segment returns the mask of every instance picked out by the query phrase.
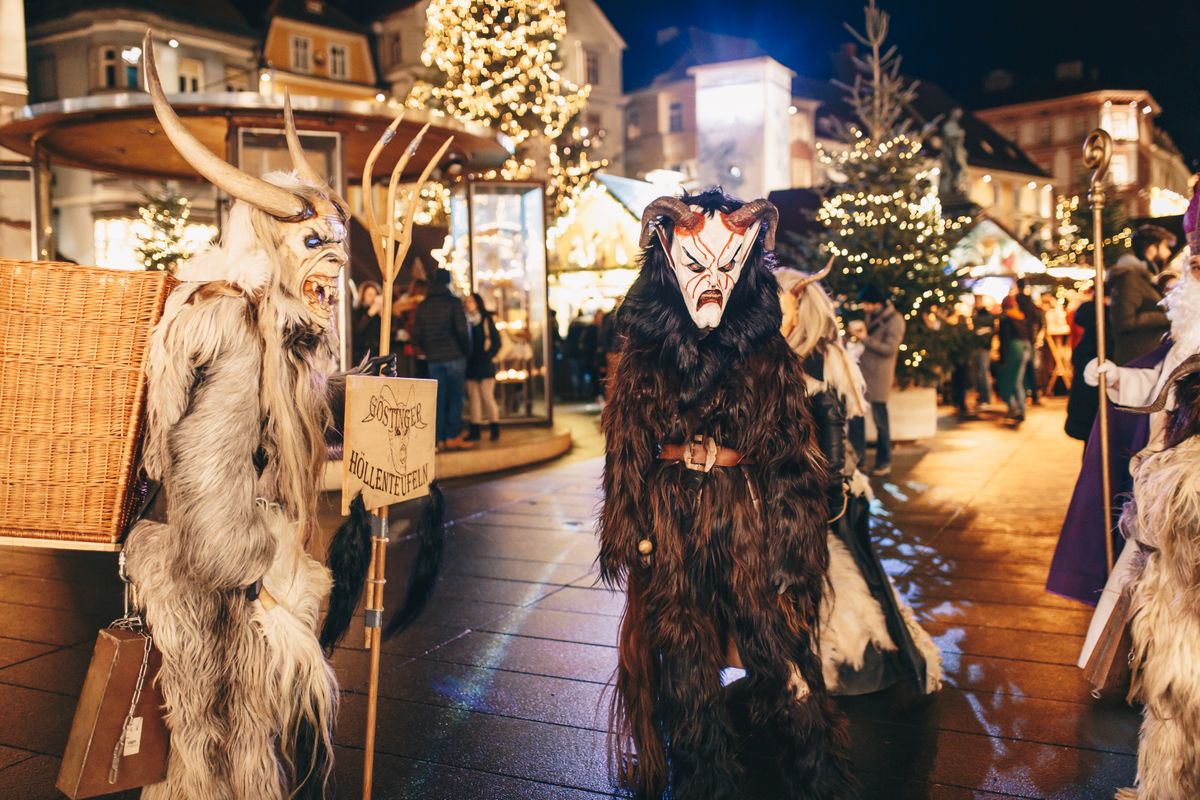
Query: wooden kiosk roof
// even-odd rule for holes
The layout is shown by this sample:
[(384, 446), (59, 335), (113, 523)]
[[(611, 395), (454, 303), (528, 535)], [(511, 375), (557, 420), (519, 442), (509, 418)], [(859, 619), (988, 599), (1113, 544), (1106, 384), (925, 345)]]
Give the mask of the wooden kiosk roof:
[[(30, 157), (38, 147), (55, 164), (134, 177), (169, 179), (195, 179), (199, 177), (162, 134), (147, 93), (135, 92), (74, 98), (21, 108), (0, 130), (0, 145)], [(172, 106), (197, 138), (218, 155), (225, 155), (230, 136), (240, 128), (283, 129), (282, 99), (251, 92), (178, 94), (169, 97)], [(399, 109), (372, 102), (296, 96), (293, 101), (298, 131), (341, 132), (347, 177), (359, 175), (372, 147)], [(449, 135), (455, 137), (446, 158), (456, 155), (468, 172), (501, 166), (508, 154), (491, 130), (418, 109), (408, 109), (395, 137), (401, 143), (409, 141), (427, 121), (433, 123), (410, 165), (413, 179)], [(395, 145), (386, 149), (375, 166), (376, 177), (387, 178), (404, 149)]]

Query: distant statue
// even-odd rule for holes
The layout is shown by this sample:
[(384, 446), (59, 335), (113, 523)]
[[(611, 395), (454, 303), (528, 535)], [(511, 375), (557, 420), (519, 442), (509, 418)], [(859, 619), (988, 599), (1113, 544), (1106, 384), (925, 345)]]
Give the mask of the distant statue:
[(943, 198), (962, 197), (967, 194), (967, 154), (965, 142), (965, 132), (961, 124), (963, 112), (961, 108), (954, 108), (941, 126), (940, 137), (942, 141), (941, 164), (939, 187), (939, 193)]

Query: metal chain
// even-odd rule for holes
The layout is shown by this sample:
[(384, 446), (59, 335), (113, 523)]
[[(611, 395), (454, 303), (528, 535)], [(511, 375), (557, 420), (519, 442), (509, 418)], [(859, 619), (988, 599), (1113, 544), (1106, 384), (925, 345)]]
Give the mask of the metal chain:
[(117, 779), (120, 764), (129, 728), (135, 713), (142, 691), (148, 667), (153, 641), (150, 635), (143, 633), (144, 641), (144, 647), (142, 661), (130, 706), (124, 720), (121, 735), (114, 749), (108, 780), (108, 784), (114, 784)]

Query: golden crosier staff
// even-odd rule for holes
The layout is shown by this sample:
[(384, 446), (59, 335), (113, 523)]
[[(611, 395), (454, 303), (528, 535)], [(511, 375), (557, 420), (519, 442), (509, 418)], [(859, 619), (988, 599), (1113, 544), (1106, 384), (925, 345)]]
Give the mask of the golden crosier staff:
[[(398, 270), (411, 244), (411, 235), (419, 194), (433, 170), (445, 154), (454, 138), (449, 136), (426, 165), (414, 185), (406, 191), (408, 202), (403, 222), (396, 222), (395, 214), (399, 180), (430, 126), (426, 124), (408, 145), (393, 170), (388, 185), (385, 225), (381, 225), (375, 213), (372, 182), (374, 166), (382, 151), (391, 141), (405, 114), (402, 110), (375, 144), (365, 164), (362, 179), (364, 217), (380, 269), (383, 285), (383, 301), (379, 356), (390, 355), (393, 287)], [(369, 682), (363, 770), (363, 799), (370, 800), (372, 788), (382, 624), (389, 508), (374, 509), (372, 556), (364, 598), (366, 647), (369, 651)]]
[[(1090, 186), (1089, 199), (1092, 205), (1095, 277), (1094, 281), (1095, 297), (1097, 359), (1098, 367), (1103, 367), (1106, 361), (1105, 304), (1102, 212), (1106, 199), (1103, 183), (1112, 155), (1112, 139), (1108, 132), (1096, 128), (1088, 135), (1083, 147), (1083, 159), (1085, 166), (1094, 170)], [(1112, 534), (1113, 528), (1111, 474), (1107, 387), (1107, 376), (1101, 368), (1098, 377), (1102, 491), (1104, 508), (1106, 560), (1108, 574), (1112, 572), (1114, 561)]]

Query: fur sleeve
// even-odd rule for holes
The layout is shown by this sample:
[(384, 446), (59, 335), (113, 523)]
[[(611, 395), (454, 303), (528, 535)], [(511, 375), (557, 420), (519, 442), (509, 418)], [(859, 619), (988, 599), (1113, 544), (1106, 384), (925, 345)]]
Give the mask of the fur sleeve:
[(263, 522), (256, 496), (257, 471), (253, 460), (260, 440), (260, 398), (261, 356), (259, 340), (253, 331), (249, 306), (245, 299), (225, 296), (203, 298), (197, 293), (195, 302), (179, 310), (163, 340), (169, 345), (164, 356), (190, 366), (192, 377), (182, 415), (165, 433), (167, 456), (163, 479), (168, 501), (169, 524), (177, 538), (177, 570), (201, 588), (217, 591), (248, 585), (263, 576), (273, 557), (276, 544)]
[(603, 412), (602, 423), (606, 445), (606, 453), (603, 480), (604, 499), (599, 524), (600, 550), (599, 563), (602, 580), (611, 587), (618, 586), (637, 559), (637, 544), (649, 528), (649, 513), (640, 502), (645, 498), (644, 485), (646, 474), (655, 456), (656, 428), (652, 423), (641, 380), (645, 374), (636, 368), (637, 354), (626, 352), (622, 356), (615, 373), (608, 378), (610, 399)]

